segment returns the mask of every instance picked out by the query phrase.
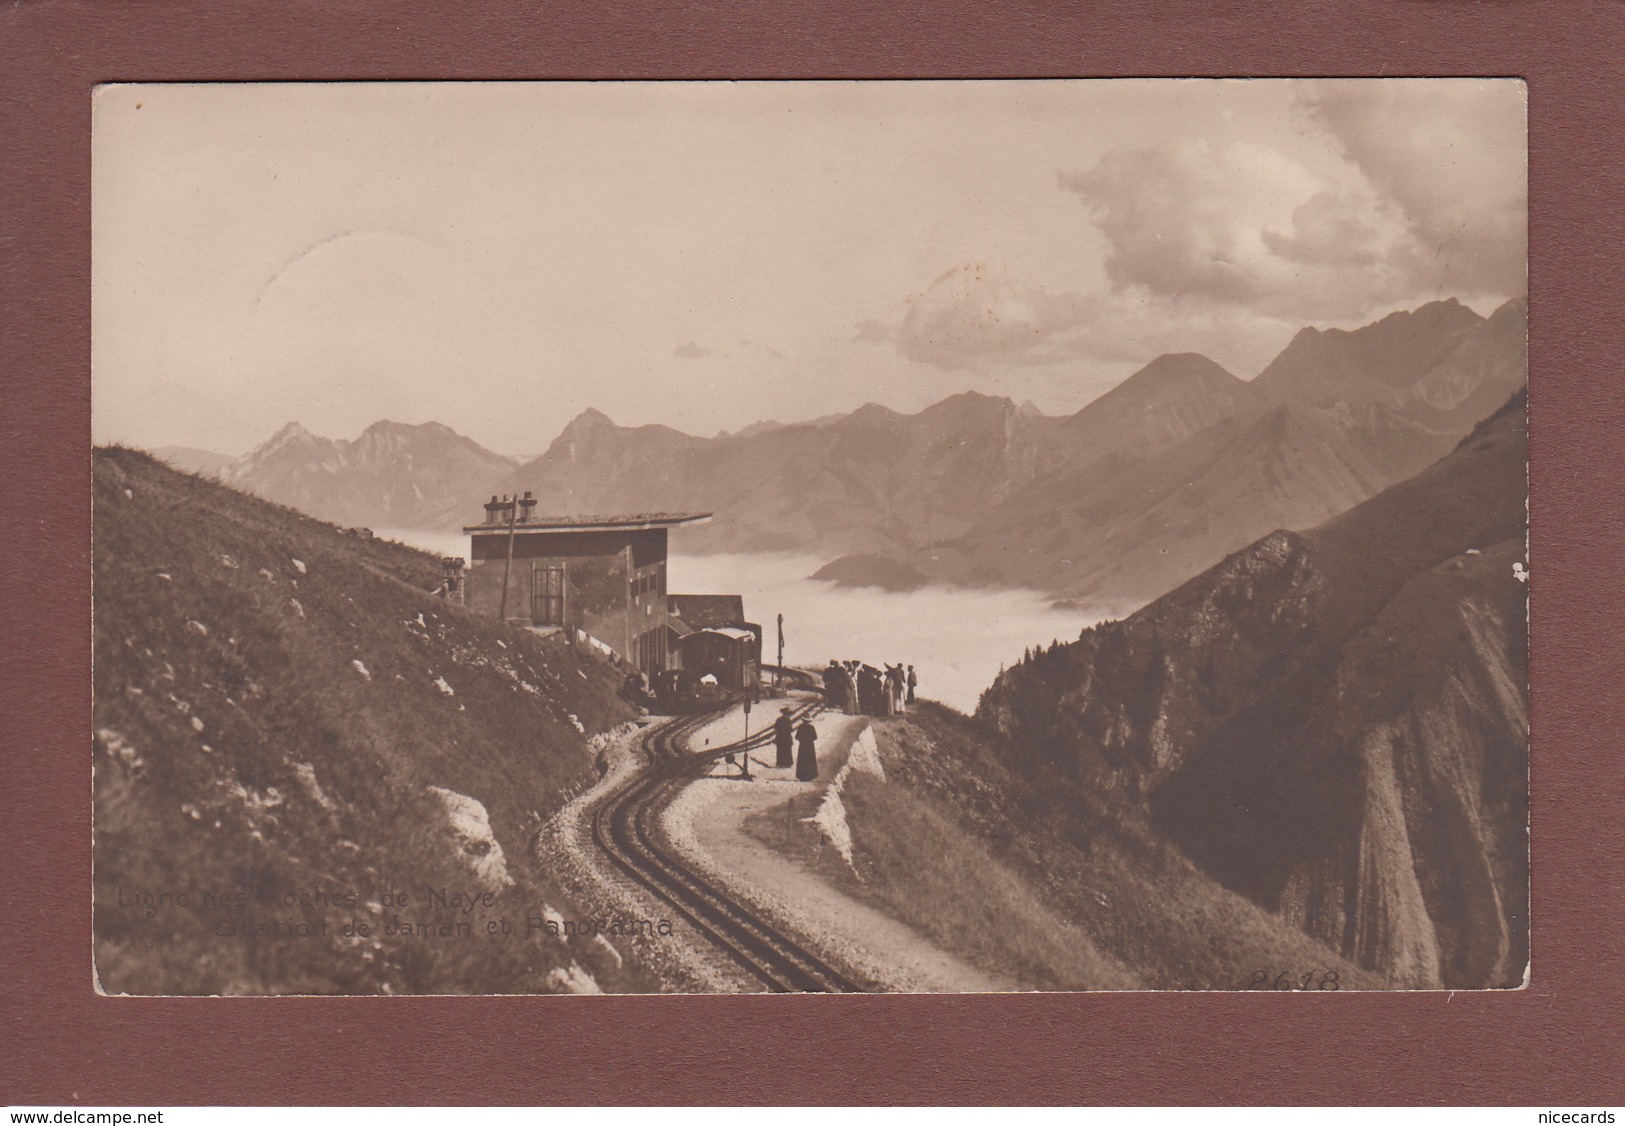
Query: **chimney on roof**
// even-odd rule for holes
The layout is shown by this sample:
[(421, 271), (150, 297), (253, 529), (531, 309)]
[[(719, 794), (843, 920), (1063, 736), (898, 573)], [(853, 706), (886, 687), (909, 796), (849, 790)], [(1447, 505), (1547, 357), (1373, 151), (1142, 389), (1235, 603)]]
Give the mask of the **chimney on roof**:
[(498, 515), (501, 505), (499, 499), (496, 495), (492, 495), (490, 499), (485, 505), (485, 523), (490, 524), (498, 523)]
[(534, 499), (531, 491), (526, 491), (523, 498), (519, 501), (520, 509), (519, 521), (528, 522), (533, 518), (534, 510), (538, 502)]

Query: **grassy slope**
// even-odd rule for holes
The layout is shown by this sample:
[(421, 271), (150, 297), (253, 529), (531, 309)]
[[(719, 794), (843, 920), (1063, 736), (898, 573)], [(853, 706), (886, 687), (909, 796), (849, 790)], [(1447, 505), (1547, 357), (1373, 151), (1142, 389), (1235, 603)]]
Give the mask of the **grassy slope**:
[[(455, 991), (545, 990), (548, 971), (577, 959), (607, 987), (625, 984), (601, 957), (538, 940), (218, 939), (211, 930), (220, 917), (343, 922), (331, 911), (285, 907), (277, 899), (288, 891), (356, 891), (361, 905), (392, 886), (413, 894), (412, 918), (423, 917), (421, 888), (441, 881), (471, 887), (474, 856), (459, 850), (428, 787), (441, 787), (483, 802), (513, 880), (490, 915), (522, 919), (546, 902), (568, 911), (532, 858), (528, 840), (568, 787), (591, 774), (586, 735), (627, 718), (616, 675), (594, 659), (425, 594), (439, 580), (438, 560), (400, 545), (340, 536), (331, 526), (163, 466), (144, 454), (113, 448), (95, 456), (96, 955), (103, 988), (137, 993)], [(118, 905), (136, 891), (192, 893), (191, 908), (164, 907), (153, 916)], [(239, 911), (200, 910), (196, 899), (207, 889), (247, 895)]]
[[(855, 836), (854, 858), (860, 878), (847, 881), (853, 891), (917, 928), (941, 946), (1027, 990), (1091, 990), (1136, 988), (1140, 980), (1116, 959), (1108, 955), (1037, 887), (1010, 864), (999, 861), (992, 843), (967, 830), (950, 807), (895, 782), (861, 774), (853, 776), (842, 794), (849, 824)], [(853, 873), (841, 863), (831, 863), (843, 878)]]
[(848, 791), (848, 817), (867, 892), (964, 957), (1012, 975), (1026, 988), (1129, 988), (1228, 989), (1245, 987), (1259, 971), (1295, 974), (1336, 970), (1346, 988), (1383, 986), (1381, 978), (1355, 967), (1286, 922), (1224, 888), (1134, 819), (1113, 811), (1108, 799), (1061, 790), (1009, 773), (995, 733), (948, 709), (924, 702), (911, 717), (876, 726), (887, 782), (859, 776)]

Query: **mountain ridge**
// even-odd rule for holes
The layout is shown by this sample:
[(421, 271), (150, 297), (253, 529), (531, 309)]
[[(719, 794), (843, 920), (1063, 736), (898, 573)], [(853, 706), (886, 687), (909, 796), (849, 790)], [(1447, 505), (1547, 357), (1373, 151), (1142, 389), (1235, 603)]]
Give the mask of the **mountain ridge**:
[[(1440, 456), (1527, 379), (1526, 302), (1508, 301), (1487, 319), (1452, 300), (1393, 315), (1361, 330), (1304, 330), (1268, 369), (1294, 376), (1229, 382), (1203, 364), (1190, 365), (1220, 397), (1186, 400), (1202, 412), (1140, 408), (1136, 402), (1138, 376), (1165, 363), (1156, 361), (1061, 424), (1081, 449), (1047, 475), (1010, 492), (999, 509), (981, 516), (965, 533), (887, 559), (884, 574), (889, 583), (912, 571), (925, 581), (964, 586), (1021, 585), (1101, 606), (1133, 606), (1163, 592), (1274, 527), (1307, 527), (1415, 473)], [(840, 560), (818, 574), (851, 585), (865, 585), (864, 567), (855, 560)], [(1306, 340), (1312, 340), (1321, 364), (1301, 379)], [(1374, 364), (1384, 353), (1403, 376), (1376, 378)]]
[(1244, 380), (1197, 352), (1162, 354), (1072, 415), (1051, 417), (1003, 396), (965, 390), (908, 415), (873, 401), (846, 413), (802, 422), (753, 424), (733, 433), (700, 438), (659, 423), (623, 427), (597, 407), (583, 410), (532, 460), (505, 459), (437, 424), (376, 423), (351, 442), (331, 442), (293, 422), (220, 474), (234, 484), (342, 523), (455, 531), (475, 515), (489, 494), (533, 492), (546, 516), (657, 509), (712, 511), (712, 524), (684, 534), (683, 550), (702, 552), (800, 551), (831, 561), (816, 576), (850, 586), (1023, 586), (1099, 606), (1132, 606), (1161, 593), (1274, 526), (1305, 527), (1406, 477), (1439, 456), (1527, 378), (1527, 302), (1509, 301), (1486, 318), (1451, 298), (1391, 314), (1357, 330), (1305, 328), (1254, 380)]
[(438, 527), (447, 508), (471, 491), (481, 490), (512, 470), (515, 460), (493, 452), (439, 422), (409, 424), (381, 418), (352, 440), (320, 438), (296, 420), (284, 424), (266, 441), (220, 469), (217, 476), (227, 484), (338, 523), (396, 528)]

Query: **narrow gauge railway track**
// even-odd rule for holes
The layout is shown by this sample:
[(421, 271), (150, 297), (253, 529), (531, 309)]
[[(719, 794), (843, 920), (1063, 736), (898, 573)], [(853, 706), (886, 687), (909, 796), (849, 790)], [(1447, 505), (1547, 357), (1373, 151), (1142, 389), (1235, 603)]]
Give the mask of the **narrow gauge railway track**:
[[(650, 767), (599, 804), (592, 819), (593, 840), (616, 867), (673, 909), (742, 968), (773, 992), (856, 992), (857, 984), (690, 866), (662, 841), (657, 830), (658, 817), (683, 786), (728, 753), (747, 753), (771, 740), (770, 727), (754, 736), (695, 755), (687, 752), (683, 741), (717, 714), (713, 712), (681, 718), (650, 729), (643, 737), (643, 750)], [(808, 702), (793, 710), (796, 719), (822, 711), (820, 703)]]

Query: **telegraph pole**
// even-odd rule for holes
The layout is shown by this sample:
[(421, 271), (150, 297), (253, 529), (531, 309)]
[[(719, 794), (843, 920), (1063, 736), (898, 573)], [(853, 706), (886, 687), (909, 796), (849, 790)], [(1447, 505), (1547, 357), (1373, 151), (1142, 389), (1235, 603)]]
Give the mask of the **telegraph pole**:
[(505, 498), (509, 514), (509, 531), (506, 558), (499, 611), (499, 620), (506, 620), (506, 607), (513, 556), (518, 504), (516, 496)]
[(775, 697), (780, 691), (780, 679), (783, 671), (784, 657), (784, 615), (780, 612), (777, 616), (778, 648), (778, 657), (774, 675)]

